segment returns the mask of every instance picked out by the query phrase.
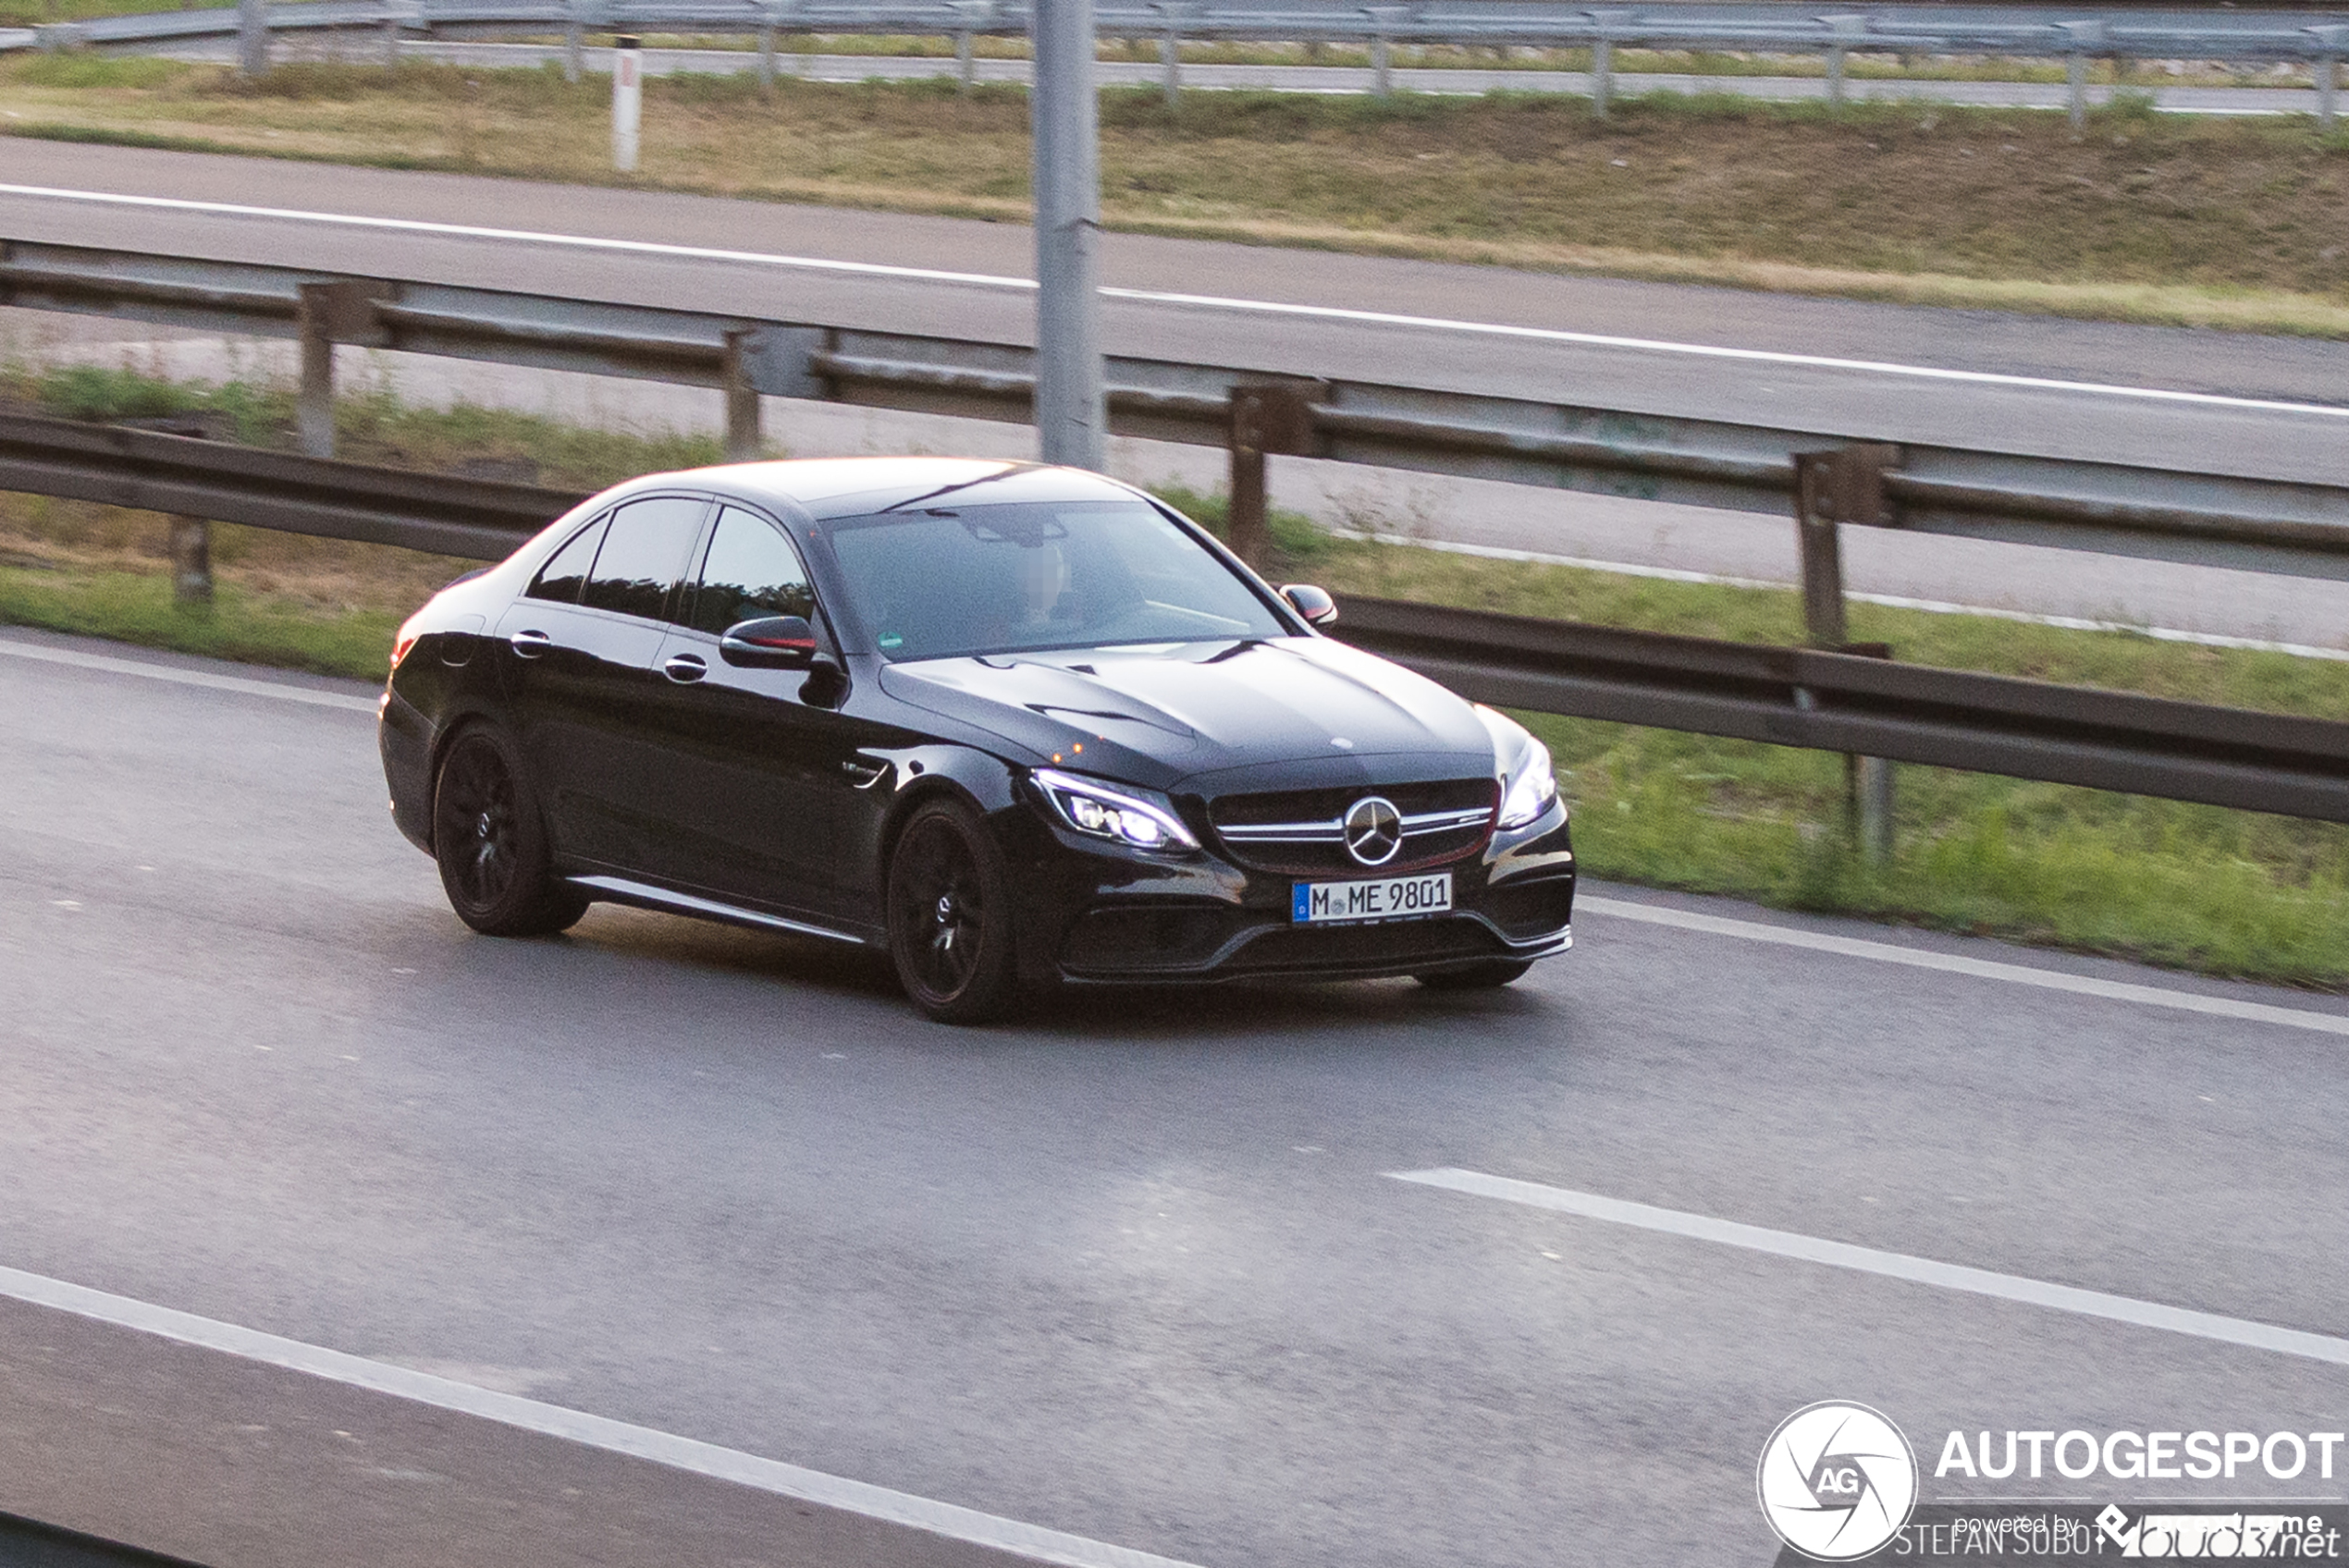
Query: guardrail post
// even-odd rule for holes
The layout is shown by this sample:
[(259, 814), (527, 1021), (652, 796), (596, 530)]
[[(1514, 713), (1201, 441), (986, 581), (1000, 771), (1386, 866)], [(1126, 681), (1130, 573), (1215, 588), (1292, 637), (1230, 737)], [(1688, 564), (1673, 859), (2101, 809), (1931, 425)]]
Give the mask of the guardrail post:
[(1826, 51), (1826, 83), (1830, 105), (1839, 110), (1844, 106), (1846, 100), (1846, 62), (1851, 41), (1866, 31), (1867, 18), (1857, 15), (1836, 15), (1819, 18), (1820, 21), (1828, 27), (1833, 37)]
[[(1883, 525), (1888, 520), (1884, 476), (1900, 459), (1899, 447), (1881, 444), (1858, 444), (1829, 451), (1793, 454), (1796, 472), (1795, 499), (1806, 638), (1813, 647), (1889, 657), (1887, 645), (1850, 643), (1839, 546), (1840, 524)], [(1846, 755), (1846, 813), (1863, 857), (1879, 864), (1891, 853), (1893, 815), (1893, 765), (1885, 759)]]
[(238, 0), (239, 69), (241, 76), (252, 77), (265, 73), (271, 65), (266, 0)]
[(1267, 454), (1297, 454), (1310, 452), (1314, 432), (1311, 404), (1316, 389), (1311, 384), (1239, 384), (1231, 389), (1229, 407), (1229, 487), (1226, 535), (1230, 548), (1253, 569), (1263, 566), (1269, 544)]
[(2311, 74), (2317, 96), (2319, 134), (2330, 135), (2334, 129), (2339, 55), (2349, 43), (2349, 26), (2327, 25), (2303, 29), (2312, 39)]
[(330, 459), (335, 453), (335, 346), (327, 332), (326, 311), (314, 301), (314, 292), (322, 286), (303, 285), (299, 313), (301, 369), (296, 414), (298, 445), (303, 454)]
[(763, 455), (762, 408), (760, 395), (753, 380), (750, 358), (757, 328), (727, 330), (722, 372), (725, 404), (725, 456), (730, 462), (754, 461)]
[(636, 35), (615, 36), (613, 55), (611, 153), (615, 170), (633, 173), (638, 168), (642, 99), (642, 42)]
[(2107, 25), (2099, 20), (2058, 23), (2069, 40), (2066, 58), (2067, 103), (2071, 127), (2076, 139), (2085, 133), (2086, 107), (2086, 73), (2090, 52), (2107, 42)]
[(1595, 29), (1593, 36), (1591, 79), (1593, 115), (1594, 118), (1605, 119), (1609, 113), (1613, 83), (1612, 53), (1617, 30), (1630, 19), (1630, 13), (1622, 11), (1595, 11), (1591, 13)]
[(207, 608), (215, 602), (215, 585), (211, 561), (209, 522), (200, 518), (177, 514), (169, 520), (174, 605), (186, 608)]

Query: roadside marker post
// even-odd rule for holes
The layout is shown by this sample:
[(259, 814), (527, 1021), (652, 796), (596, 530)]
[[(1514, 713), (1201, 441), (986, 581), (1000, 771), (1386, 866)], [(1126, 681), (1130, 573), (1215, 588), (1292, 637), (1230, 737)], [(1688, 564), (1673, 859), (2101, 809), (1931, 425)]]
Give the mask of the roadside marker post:
[(622, 34), (615, 37), (612, 112), (612, 153), (614, 168), (620, 172), (634, 173), (638, 168), (642, 92), (642, 45), (638, 36)]

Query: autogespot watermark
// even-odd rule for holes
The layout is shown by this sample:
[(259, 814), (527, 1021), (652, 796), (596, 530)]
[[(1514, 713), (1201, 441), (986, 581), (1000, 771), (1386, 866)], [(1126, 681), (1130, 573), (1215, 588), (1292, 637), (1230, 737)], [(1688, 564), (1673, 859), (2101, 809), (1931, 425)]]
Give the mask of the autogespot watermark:
[[(1889, 1563), (1945, 1560), (1973, 1564), (2038, 1563), (2101, 1558), (2181, 1562), (2275, 1561), (2349, 1562), (2349, 1497), (2343, 1496), (2336, 1468), (2349, 1467), (2349, 1435), (2340, 1431), (2243, 1431), (2188, 1426), (2096, 1431), (2060, 1427), (1949, 1431), (1929, 1480), (1948, 1493), (1925, 1500), (1916, 1452), (1892, 1418), (1864, 1404), (1829, 1400), (1805, 1406), (1779, 1424), (1764, 1445), (1755, 1480), (1764, 1515), (1779, 1539), (1797, 1557), (1830, 1562)], [(1985, 1483), (2040, 1483), (2019, 1495), (1982, 1495)], [(2130, 1496), (2149, 1484), (2159, 1495)]]

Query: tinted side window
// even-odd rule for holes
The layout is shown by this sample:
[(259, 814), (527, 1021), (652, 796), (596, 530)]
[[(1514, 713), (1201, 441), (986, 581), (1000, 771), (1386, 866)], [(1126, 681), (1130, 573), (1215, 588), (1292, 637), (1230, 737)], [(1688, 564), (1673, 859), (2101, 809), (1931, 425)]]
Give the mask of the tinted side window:
[(599, 519), (568, 541), (549, 558), (527, 591), (528, 597), (575, 603), (586, 580), (590, 565), (605, 533), (606, 519)]
[(797, 615), (814, 619), (814, 599), (805, 573), (791, 544), (774, 525), (751, 513), (728, 507), (721, 513), (713, 533), (691, 610), (689, 625), (717, 635), (741, 621), (766, 616)]
[(684, 569), (686, 554), (697, 535), (707, 503), (683, 497), (658, 497), (628, 504), (615, 511), (581, 601), (589, 606), (655, 619), (663, 616), (669, 594)]

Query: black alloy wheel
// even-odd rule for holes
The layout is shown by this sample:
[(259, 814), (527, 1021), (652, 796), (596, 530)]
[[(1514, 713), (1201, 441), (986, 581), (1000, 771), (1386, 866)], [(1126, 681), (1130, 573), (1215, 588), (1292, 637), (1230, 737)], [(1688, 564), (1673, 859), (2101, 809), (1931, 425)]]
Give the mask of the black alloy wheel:
[(436, 857), (446, 894), (458, 916), (475, 930), (498, 936), (535, 936), (565, 930), (583, 916), (588, 902), (553, 878), (543, 818), (510, 741), (495, 730), (482, 725), (461, 733), (443, 758), (435, 795), (433, 828)]
[(1016, 992), (1008, 882), (997, 848), (974, 815), (962, 805), (941, 800), (918, 808), (897, 839), (889, 865), (887, 908), (892, 957), (905, 995), (928, 1017), (954, 1024), (991, 1022), (1007, 1012)]
[(1531, 961), (1494, 959), (1458, 967), (1428, 972), (1414, 976), (1422, 986), (1440, 991), (1451, 991), (1497, 988), (1510, 985), (1527, 974), (1531, 967)]

